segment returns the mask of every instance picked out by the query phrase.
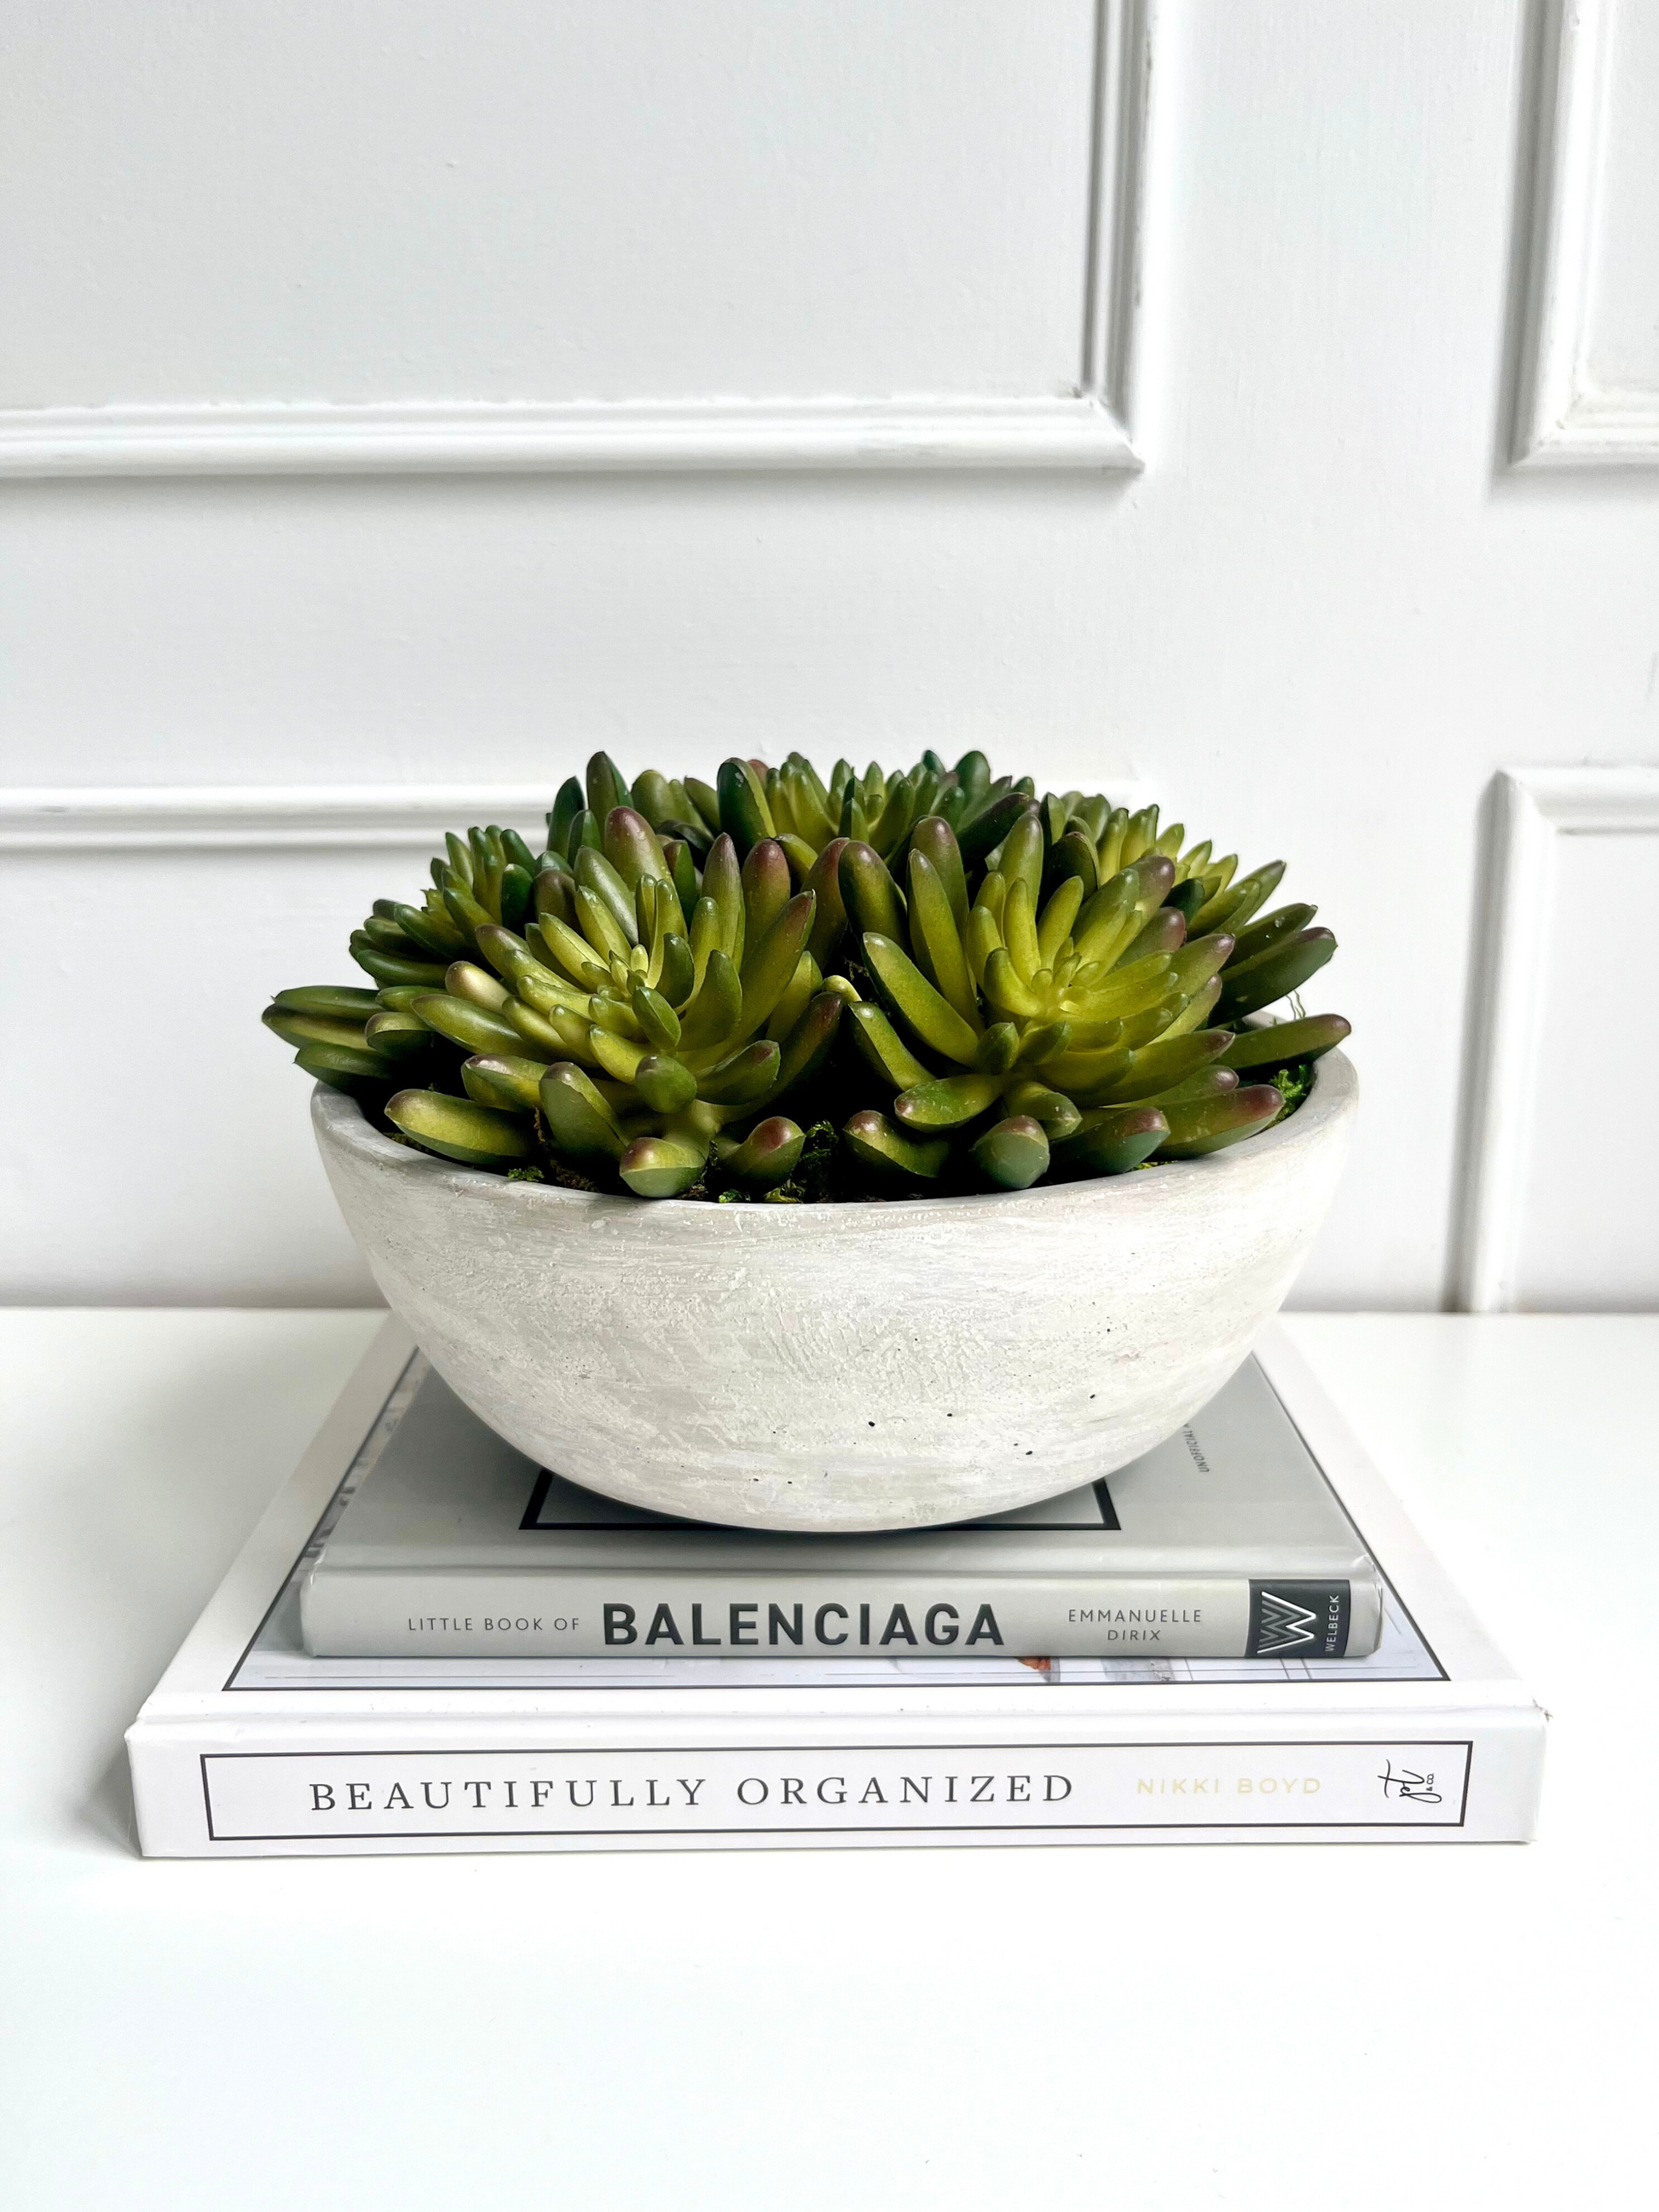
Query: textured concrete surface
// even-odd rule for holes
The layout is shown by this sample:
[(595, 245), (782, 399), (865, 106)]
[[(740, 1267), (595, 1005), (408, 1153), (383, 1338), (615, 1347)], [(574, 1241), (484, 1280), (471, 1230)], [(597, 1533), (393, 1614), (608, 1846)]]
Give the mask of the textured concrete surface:
[(1331, 1054), (1305, 1106), (1283, 1126), (1224, 1154), (1091, 1182), (966, 1198), (807, 1207), (636, 1201), (518, 1182), (448, 1164), (380, 1137), (349, 1100), (319, 1087), (313, 1117), (334, 1192), (385, 1295), (458, 1395), (518, 1448), (592, 1490), (661, 1510), (728, 1523), (837, 1531), (924, 1525), (1011, 1507), (1112, 1471), (1174, 1431), (1235, 1369), (1284, 1297), (1332, 1196), (1358, 1102), (1352, 1065)]

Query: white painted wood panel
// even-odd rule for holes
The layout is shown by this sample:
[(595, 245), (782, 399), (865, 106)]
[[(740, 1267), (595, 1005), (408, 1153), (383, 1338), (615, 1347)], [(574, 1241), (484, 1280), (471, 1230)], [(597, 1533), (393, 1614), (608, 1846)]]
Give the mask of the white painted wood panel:
[(1656, 790), (1651, 826), (1628, 833), (1565, 836), (1559, 841), (1547, 963), (1540, 979), (1536, 1086), (1529, 1156), (1521, 1188), (1515, 1303), (1522, 1311), (1650, 1311), (1659, 1306), (1659, 1146), (1654, 1142), (1654, 1105), (1659, 1099), (1659, 1040), (1640, 1003), (1632, 1003), (1632, 978), (1623, 963), (1610, 956), (1610, 913), (1659, 913), (1659, 790)]
[[(1304, 1304), (1433, 1307), (1455, 1270), (1459, 1117), (1482, 796), (1502, 763), (1659, 760), (1659, 484), (1652, 471), (1517, 471), (1509, 466), (1511, 283), (1532, 91), (1521, 1), (1182, 0), (1152, 10), (1133, 413), (1143, 474), (1066, 470), (539, 471), (535, 441), (555, 434), (530, 394), (533, 437), (491, 416), (497, 474), (419, 474), (444, 426), (379, 420), (386, 472), (369, 479), (360, 447), (331, 476), (300, 433), (273, 476), (62, 475), (0, 483), (0, 782), (15, 788), (146, 787), (175, 828), (177, 787), (297, 787), (298, 851), (284, 855), (266, 814), (231, 854), (232, 805), (194, 850), (2, 852), (9, 1116), (0, 1146), (0, 1296), (331, 1297), (362, 1285), (311, 1163), (300, 1084), (255, 1018), (264, 983), (212, 949), (211, 929), (241, 903), (300, 930), (280, 973), (343, 973), (335, 947), (370, 895), (422, 873), (428, 816), (402, 849), (329, 849), (315, 786), (373, 793), (510, 785), (543, 802), (598, 742), (623, 763), (710, 770), (729, 751), (900, 760), (976, 744), (1054, 787), (1143, 787), (1248, 858), (1288, 857), (1286, 895), (1316, 900), (1341, 941), (1322, 1001), (1350, 1015), (1364, 1093), (1352, 1167), (1297, 1295)], [(0, 35), (59, 42), (66, 56), (0, 216), (15, 236), (38, 174), (56, 177), (106, 20), (172, 20), (166, 7), (71, 11), (15, 0)], [(210, 1136), (199, 1142), (139, 1000), (101, 968), (131, 914), (133, 941), (186, 963)], [(776, 463), (857, 450), (864, 420), (832, 410), (828, 427), (724, 414), (714, 427)], [(88, 1098), (108, 1063), (148, 1072), (157, 1103), (124, 1180)], [(682, 428), (665, 411), (625, 428), (634, 455), (719, 457), (707, 416)], [(960, 459), (965, 434), (933, 401), (882, 432)], [(472, 0), (477, 68), (497, 67), (523, 15)], [(1064, 443), (1092, 402), (1028, 398), (1034, 440)], [(349, 10), (207, 4), (203, 25), (280, 15), (332, 28)], [(327, 93), (370, 110), (379, 81), (365, 59)], [(281, 174), (285, 149), (243, 134), (248, 167)], [(1009, 459), (1009, 421), (980, 413), (974, 434)], [(748, 82), (763, 118), (776, 87), (763, 71)], [(59, 343), (17, 331), (9, 295), (4, 343)], [(468, 388), (449, 396), (462, 410), (504, 404)], [(349, 362), (368, 390), (386, 356)], [(878, 352), (902, 332), (843, 337)], [(43, 408), (80, 395), (34, 386)]]
[(0, 339), (0, 465), (15, 472), (911, 464), (926, 461), (1124, 464), (1144, 9), (1133, 0), (347, 0), (334, 8), (57, 0), (16, 10), (0, 44), (0, 260), (10, 307)]
[(1520, 329), (1522, 354), (1516, 381), (1516, 459), (1534, 466), (1659, 464), (1659, 0), (1540, 0), (1540, 36), (1533, 120), (1534, 197), (1528, 295)]
[(1659, 1091), (1659, 1043), (1644, 1014), (1642, 984), (1613, 948), (1629, 917), (1652, 912), (1659, 897), (1659, 769), (1579, 767), (1513, 771), (1500, 776), (1492, 799), (1486, 908), (1471, 984), (1472, 1046), (1456, 1301), (1465, 1310), (1646, 1310), (1659, 1305), (1659, 1164), (1647, 1139), (1649, 1103)]
[(404, 896), (422, 881), (441, 823), (496, 819), (537, 830), (538, 816), (521, 792), (478, 788), (444, 793), (102, 793), (76, 805), (61, 794), (0, 805), (0, 1087), (11, 1106), (0, 1127), (0, 1208), (6, 1220), (4, 1284), (8, 1297), (71, 1302), (88, 1294), (135, 1303), (371, 1303), (376, 1293), (335, 1208), (309, 1137), (307, 1079), (258, 1018), (273, 990), (298, 981), (366, 982), (344, 952), (342, 930), (380, 895)]

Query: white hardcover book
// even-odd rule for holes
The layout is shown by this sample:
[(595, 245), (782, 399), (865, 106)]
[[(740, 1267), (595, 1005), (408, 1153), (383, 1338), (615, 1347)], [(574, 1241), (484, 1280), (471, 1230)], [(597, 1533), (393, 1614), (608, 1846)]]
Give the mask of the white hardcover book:
[(1181, 1657), (1151, 1646), (1116, 1657), (872, 1645), (851, 1657), (757, 1650), (629, 1655), (323, 1656), (304, 1648), (300, 1596), (333, 1531), (395, 1437), (425, 1378), (406, 1334), (389, 1321), (290, 1481), (280, 1492), (128, 1735), (141, 1841), (149, 1854), (208, 1856), (486, 1850), (1230, 1840), (1523, 1840), (1534, 1832), (1544, 1718), (1437, 1566), (1291, 1346), (1273, 1330), (1258, 1353), (1262, 1373), (1380, 1572), (1381, 1635), (1364, 1656)]
[(836, 1658), (944, 1652), (988, 1656), (1350, 1657), (1376, 1650), (1382, 1619), (1381, 1579), (1346, 1514), (1254, 1359), (1176, 1437), (1111, 1476), (1029, 1507), (950, 1528), (840, 1537), (712, 1528), (634, 1508), (584, 1491), (538, 1468), (494, 1434), (428, 1370), (373, 1467), (355, 1486), (300, 1591), (302, 1640), (319, 1656), (652, 1657), (754, 1652)]

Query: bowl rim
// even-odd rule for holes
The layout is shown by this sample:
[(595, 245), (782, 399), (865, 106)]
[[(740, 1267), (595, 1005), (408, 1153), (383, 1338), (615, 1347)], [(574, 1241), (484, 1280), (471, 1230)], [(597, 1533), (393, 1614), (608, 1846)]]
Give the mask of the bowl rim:
[[(1358, 1105), (1358, 1079), (1352, 1063), (1339, 1048), (1316, 1061), (1310, 1092), (1294, 1114), (1246, 1143), (1199, 1158), (1157, 1164), (1127, 1176), (1103, 1176), (1024, 1189), (890, 1199), (869, 1206), (721, 1205), (677, 1198), (647, 1201), (618, 1194), (575, 1191), (556, 1184), (511, 1180), (392, 1141), (370, 1126), (356, 1098), (318, 1082), (313, 1088), (311, 1113), (319, 1148), (355, 1153), (377, 1169), (422, 1178), (465, 1197), (525, 1207), (555, 1206), (570, 1218), (614, 1218), (619, 1214), (661, 1222), (732, 1222), (734, 1234), (809, 1234), (804, 1222), (841, 1221), (853, 1213), (872, 1231), (884, 1220), (908, 1221), (919, 1207), (933, 1223), (985, 1215), (987, 1210), (1143, 1205), (1155, 1194), (1202, 1177), (1213, 1188), (1242, 1180), (1275, 1154), (1316, 1145), (1352, 1118)], [(781, 1224), (770, 1232), (760, 1230), (762, 1222)]]

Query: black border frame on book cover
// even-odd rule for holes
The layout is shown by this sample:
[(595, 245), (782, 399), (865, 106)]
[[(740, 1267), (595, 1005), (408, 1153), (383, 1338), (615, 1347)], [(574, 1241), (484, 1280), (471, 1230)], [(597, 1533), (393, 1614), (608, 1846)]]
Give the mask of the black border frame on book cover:
[[(629, 1512), (614, 1521), (600, 1517), (574, 1522), (545, 1521), (539, 1517), (553, 1482), (564, 1480), (545, 1468), (538, 1470), (519, 1529), (531, 1533), (584, 1532), (601, 1527), (609, 1534), (652, 1533), (662, 1528), (708, 1529), (710, 1524), (658, 1514), (645, 1515)], [(1025, 1525), (993, 1516), (948, 1524), (950, 1534), (989, 1533), (1003, 1536), (1033, 1532), (1046, 1535), (1054, 1531), (1121, 1531), (1121, 1523), (1105, 1478), (1099, 1478), (1088, 1486), (1095, 1492), (1100, 1516), (1098, 1522), (1047, 1522)], [(928, 1536), (940, 1533), (937, 1528), (917, 1532)]]

